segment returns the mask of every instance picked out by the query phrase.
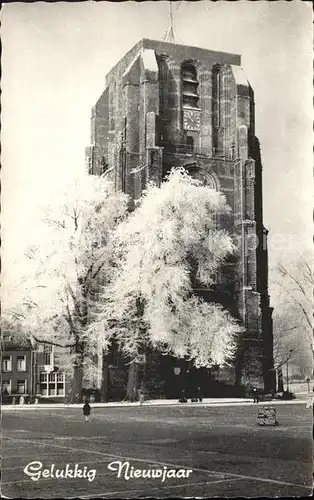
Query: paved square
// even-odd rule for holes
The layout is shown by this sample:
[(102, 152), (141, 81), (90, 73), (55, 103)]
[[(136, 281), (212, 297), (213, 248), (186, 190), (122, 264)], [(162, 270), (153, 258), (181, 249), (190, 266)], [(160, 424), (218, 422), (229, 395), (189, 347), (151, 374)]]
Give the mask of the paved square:
[[(192, 407), (176, 406), (139, 406), (94, 408), (91, 422), (85, 423), (81, 408), (38, 409), (4, 409), (2, 419), (2, 495), (11, 498), (98, 498), (181, 497), (188, 496), (212, 497), (216, 496), (237, 497), (272, 497), (307, 496), (311, 494), (312, 458), (312, 409), (306, 409), (305, 404), (281, 404), (276, 405), (279, 425), (275, 427), (259, 427), (256, 423), (257, 405), (203, 407), (198, 404)], [(163, 477), (125, 477), (126, 468), (129, 474), (141, 475), (143, 470), (159, 470), (167, 472), (171, 470), (190, 469), (194, 471), (187, 476), (173, 472), (162, 481)], [(22, 471), (32, 461), (41, 462), (43, 469), (50, 469), (49, 477), (40, 477), (36, 482)], [(59, 470), (75, 470), (75, 466), (86, 478), (52, 477)], [(119, 478), (117, 473), (118, 463), (125, 464)], [(94, 470), (95, 477), (88, 481), (87, 473)]]

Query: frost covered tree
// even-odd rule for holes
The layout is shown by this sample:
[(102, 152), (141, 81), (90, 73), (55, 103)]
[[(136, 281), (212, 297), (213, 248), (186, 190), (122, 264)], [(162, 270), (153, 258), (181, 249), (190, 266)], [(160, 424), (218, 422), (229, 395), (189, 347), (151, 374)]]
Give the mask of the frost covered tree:
[(277, 269), (278, 277), (275, 285), (274, 296), (276, 303), (274, 311), (274, 350), (275, 360), (279, 366), (277, 370), (278, 376), (278, 384), (282, 391), (282, 371), (281, 367), (285, 362), (286, 359), (291, 359), (292, 362), (299, 367), (300, 371), (304, 378), (313, 372), (313, 293), (314, 279), (313, 268), (311, 264), (311, 258), (305, 254), (296, 262), (291, 262), (288, 267), (280, 263)]
[(302, 327), (299, 315), (295, 315), (296, 311), (294, 307), (291, 307), (291, 304), (287, 305), (287, 303), (278, 304), (274, 311), (273, 321), (274, 337), (274, 342), (273, 346), (274, 354), (274, 367), (277, 373), (277, 388), (278, 392), (284, 392), (283, 375), (283, 367), (290, 359), (295, 360), (299, 359), (302, 352), (302, 341), (300, 344), (300, 331)]
[(227, 255), (235, 251), (231, 236), (223, 230), (217, 229), (215, 221), (218, 215), (227, 216), (230, 211), (222, 194), (193, 179), (182, 169), (173, 169), (161, 187), (149, 186), (136, 210), (117, 228), (114, 240), (114, 249), (117, 265), (114, 278), (102, 293), (102, 306), (98, 313), (97, 321), (92, 323), (91, 334), (107, 348), (113, 337), (131, 361), (127, 393), (127, 397), (132, 397), (134, 389), (138, 387), (137, 362), (139, 354), (145, 354), (148, 349), (156, 349), (163, 353), (193, 361), (195, 367), (208, 367), (228, 362), (235, 352), (235, 337), (241, 329), (235, 320), (219, 304), (207, 303), (193, 294), (193, 287), (197, 284), (212, 285), (216, 274)]
[(281, 280), (278, 284), (280, 286), (281, 292), (294, 308), (296, 317), (298, 315), (303, 323), (303, 336), (304, 340), (311, 349), (313, 349), (313, 329), (314, 325), (313, 320), (313, 298), (314, 276), (312, 257), (310, 258), (304, 254), (298, 262), (288, 268), (282, 264), (278, 265), (278, 270)]
[(101, 177), (84, 175), (71, 182), (56, 202), (45, 208), (45, 216), (40, 218), (41, 222), (37, 226), (37, 233), (27, 251), (27, 270), (20, 282), (17, 305), (11, 311), (11, 315), (19, 319), (23, 327), (36, 342), (50, 344), (70, 348), (73, 373), (70, 401), (74, 402), (81, 393), (84, 361), (94, 354), (98, 347), (88, 337), (88, 325), (92, 317), (92, 311), (98, 299), (98, 289), (100, 281), (104, 286), (112, 271), (112, 257), (109, 243), (111, 233), (118, 223), (125, 217), (128, 210), (128, 197), (122, 193), (116, 193), (111, 183)]

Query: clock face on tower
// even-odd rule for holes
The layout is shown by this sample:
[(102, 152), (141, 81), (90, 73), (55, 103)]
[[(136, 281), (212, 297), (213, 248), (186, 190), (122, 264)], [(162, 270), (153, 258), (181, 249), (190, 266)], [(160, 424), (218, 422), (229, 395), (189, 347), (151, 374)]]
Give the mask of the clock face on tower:
[(184, 111), (183, 118), (183, 128), (186, 130), (200, 131), (200, 112), (196, 110), (189, 110), (185, 109)]

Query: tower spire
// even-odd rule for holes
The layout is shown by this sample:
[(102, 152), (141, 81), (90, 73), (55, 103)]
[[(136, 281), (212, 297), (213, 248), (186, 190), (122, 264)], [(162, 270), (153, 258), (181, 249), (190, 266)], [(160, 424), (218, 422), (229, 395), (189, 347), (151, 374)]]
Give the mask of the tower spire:
[(169, 1), (169, 13), (168, 26), (163, 38), (164, 41), (175, 43), (175, 38), (173, 26), (173, 18), (172, 7), (172, 3), (173, 2)]

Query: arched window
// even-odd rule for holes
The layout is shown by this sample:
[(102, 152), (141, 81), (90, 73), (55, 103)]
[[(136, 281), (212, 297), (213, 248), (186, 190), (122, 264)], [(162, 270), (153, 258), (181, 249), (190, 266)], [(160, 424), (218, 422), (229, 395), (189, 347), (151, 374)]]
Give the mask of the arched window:
[(165, 117), (168, 106), (168, 67), (165, 59), (162, 55), (158, 61), (159, 73), (159, 106), (160, 114), (161, 118)]
[(212, 83), (213, 101), (212, 99), (213, 105), (213, 125), (217, 127), (222, 126), (222, 119), (223, 119), (221, 111), (221, 103), (223, 91), (222, 84), (222, 71), (220, 65), (216, 65), (213, 69), (212, 74)]
[(182, 64), (182, 102), (183, 108), (198, 108), (199, 97), (198, 92), (198, 87), (199, 83), (197, 78), (197, 74), (195, 66), (191, 62), (187, 62)]
[(109, 130), (114, 130), (115, 128), (115, 100), (116, 88), (116, 84), (114, 80), (109, 87), (109, 118), (110, 116), (109, 125)]
[(213, 137), (213, 148), (214, 154), (218, 154), (222, 152), (223, 144), (222, 145), (223, 129), (223, 111), (222, 107), (223, 89), (223, 79), (222, 70), (220, 65), (216, 65), (213, 69), (212, 74), (212, 115)]
[(192, 163), (188, 163), (184, 165), (184, 167), (192, 178), (199, 180), (204, 186), (207, 186), (215, 190), (218, 190), (217, 182), (214, 176), (213, 175), (197, 165), (198, 164), (194, 162)]
[(213, 153), (217, 156), (226, 156), (231, 157), (234, 155), (231, 131), (231, 105), (230, 82), (230, 76), (228, 67), (224, 66), (222, 67), (217, 64), (212, 68), (212, 124), (213, 146)]

